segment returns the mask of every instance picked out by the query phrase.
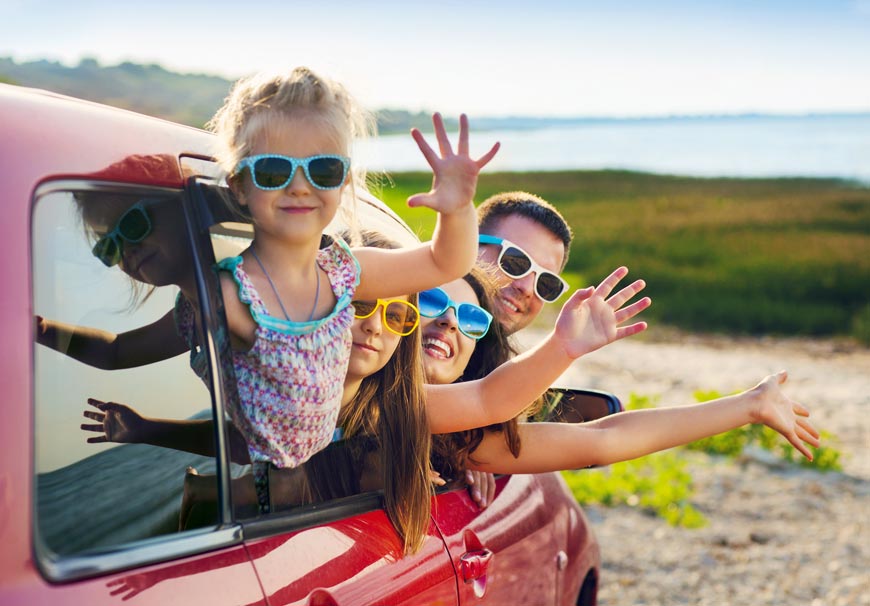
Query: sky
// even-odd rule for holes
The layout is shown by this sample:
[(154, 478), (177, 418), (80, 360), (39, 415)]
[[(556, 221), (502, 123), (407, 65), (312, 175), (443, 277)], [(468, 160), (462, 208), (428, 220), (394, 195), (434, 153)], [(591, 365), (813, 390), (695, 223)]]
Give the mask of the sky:
[(45, 58), (74, 66), (82, 57), (93, 57), (106, 66), (128, 61), (159, 64), (176, 72), (216, 74), (230, 79), (260, 71), (277, 71), (303, 64), (344, 83), (369, 109), (396, 108), (476, 115), (595, 116), (628, 117), (696, 114), (870, 112), (870, 0), (673, 0), (639, 1), (539, 0), (535, 1), (413, 0), (308, 0), (211, 1), (155, 0), (112, 4), (90, 0), (0, 0), (0, 55), (19, 62)]

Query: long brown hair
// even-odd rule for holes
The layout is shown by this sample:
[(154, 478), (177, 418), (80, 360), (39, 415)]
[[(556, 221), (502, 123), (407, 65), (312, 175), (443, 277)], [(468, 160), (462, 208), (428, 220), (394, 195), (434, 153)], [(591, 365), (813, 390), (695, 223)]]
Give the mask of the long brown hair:
[[(521, 441), (517, 425), (518, 417), (485, 427), (447, 434), (438, 434), (433, 436), (433, 463), (435, 468), (447, 477), (455, 477), (466, 469), (468, 460), (473, 460), (472, 453), (478, 447), (484, 436), (484, 431), (497, 431), (503, 433), (506, 444), (513, 455), (518, 457), (521, 446)], [(506, 362), (516, 354), (516, 350), (498, 321), (494, 319), (486, 335), (477, 342), (475, 348), (463, 373), (455, 382), (461, 382), (482, 379), (499, 366)], [(494, 310), (494, 296), (496, 292), (496, 286), (490, 274), (480, 266), (475, 266), (463, 279), (469, 284), (477, 297), (481, 307), (489, 311)]]
[[(405, 553), (414, 553), (421, 548), (429, 526), (431, 497), (433, 493), (429, 477), (430, 465), (430, 430), (426, 413), (420, 330), (415, 330), (412, 334), (401, 338), (396, 351), (381, 370), (363, 379), (356, 395), (339, 413), (338, 426), (343, 429), (345, 438), (362, 443), (374, 440), (379, 454), (381, 471), (383, 476), (385, 508), (388, 516), (404, 542)], [(399, 248), (397, 244), (374, 232), (362, 231), (364, 245), (384, 248)], [(371, 447), (362, 446), (352, 455), (354, 467), (360, 472)], [(316, 477), (324, 474), (308, 474), (313, 488), (324, 499), (323, 482)], [(416, 305), (416, 294), (408, 300)], [(339, 497), (333, 492), (328, 498)]]

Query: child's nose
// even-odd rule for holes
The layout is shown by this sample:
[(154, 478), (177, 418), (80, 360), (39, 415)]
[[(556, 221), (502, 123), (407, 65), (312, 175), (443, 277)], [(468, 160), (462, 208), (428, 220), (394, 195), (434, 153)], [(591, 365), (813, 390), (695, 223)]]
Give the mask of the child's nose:
[(302, 193), (308, 193), (310, 186), (302, 166), (297, 168), (290, 182), (285, 189), (285, 193), (288, 195), (298, 195)]

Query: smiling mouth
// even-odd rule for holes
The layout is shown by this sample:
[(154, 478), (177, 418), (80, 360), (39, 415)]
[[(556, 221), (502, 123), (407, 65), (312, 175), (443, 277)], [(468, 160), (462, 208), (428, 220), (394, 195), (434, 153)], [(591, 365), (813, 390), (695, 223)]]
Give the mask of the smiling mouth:
[(453, 357), (454, 353), (452, 346), (445, 341), (436, 337), (425, 337), (422, 344), (424, 352), (432, 357), (442, 359), (449, 359)]
[(313, 207), (284, 207), (280, 209), (280, 210), (286, 213), (291, 214), (301, 214), (309, 212), (313, 210)]
[(138, 259), (134, 258), (132, 263), (125, 262), (123, 266), (126, 272), (133, 273), (138, 273), (140, 269), (154, 257), (156, 253), (153, 252)]
[(502, 306), (510, 312), (519, 314), (523, 313), (518, 306), (513, 303), (503, 296), (499, 296), (498, 299)]

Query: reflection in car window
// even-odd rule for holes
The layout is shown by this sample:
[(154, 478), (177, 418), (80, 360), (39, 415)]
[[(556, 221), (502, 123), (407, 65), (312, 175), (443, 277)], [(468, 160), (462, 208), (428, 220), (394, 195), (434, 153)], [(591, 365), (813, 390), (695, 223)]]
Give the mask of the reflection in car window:
[[(142, 418), (212, 419), (211, 395), (190, 368), (189, 359), (174, 347), (166, 360), (115, 370), (96, 368), (75, 339), (59, 330), (51, 342), (35, 347), (34, 403), (35, 407), (35, 482), (38, 534), (42, 546), (59, 555), (86, 553), (146, 538), (177, 532), (186, 470), (191, 466), (203, 474), (214, 474), (214, 458), (141, 443), (123, 443), (132, 424), (142, 428)], [(173, 311), (179, 289), (160, 277), (167, 264), (153, 261), (186, 245), (179, 197), (167, 193), (123, 190), (116, 192), (68, 191), (47, 193), (35, 203), (33, 218), (33, 297), (39, 341), (41, 321), (119, 334), (154, 323)], [(175, 248), (167, 248), (160, 236), (173, 235)], [(121, 404), (133, 410), (116, 406), (99, 408), (92, 402)], [(98, 212), (85, 204), (101, 204)]]

